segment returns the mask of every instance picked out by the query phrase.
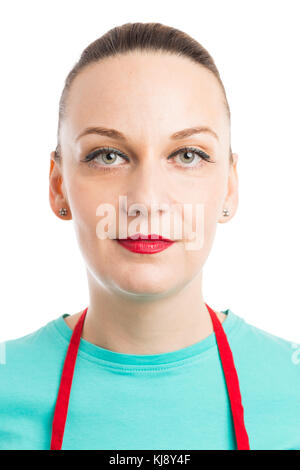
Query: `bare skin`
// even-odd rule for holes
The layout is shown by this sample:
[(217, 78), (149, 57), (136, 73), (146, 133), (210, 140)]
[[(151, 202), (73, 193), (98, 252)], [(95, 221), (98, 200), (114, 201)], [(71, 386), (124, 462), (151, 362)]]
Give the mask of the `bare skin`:
[[(73, 81), (68, 99), (67, 113), (61, 127), (62, 164), (55, 162), (53, 151), (50, 160), (50, 204), (54, 213), (63, 220), (73, 220), (79, 246), (86, 265), (90, 299), (82, 335), (85, 340), (110, 350), (130, 354), (156, 354), (180, 349), (204, 339), (214, 331), (202, 293), (202, 270), (211, 249), (218, 223), (227, 223), (236, 213), (238, 202), (237, 154), (233, 154), (233, 164), (229, 165), (230, 126), (226, 115), (221, 87), (213, 75), (204, 68), (184, 58), (161, 54), (133, 54), (110, 58), (87, 67)], [(185, 250), (184, 236), (167, 249), (154, 255), (143, 255), (130, 252), (112, 239), (101, 240), (95, 233), (99, 218), (95, 212), (101, 202), (115, 206), (117, 217), (120, 211), (118, 195), (127, 195), (127, 206), (137, 202), (147, 207), (150, 221), (151, 203), (184, 204), (202, 204), (204, 208), (204, 241), (200, 250)], [(195, 156), (192, 168), (178, 156), (174, 159), (167, 159), (176, 150), (187, 146), (197, 147), (210, 156), (214, 163), (208, 163)], [(107, 146), (124, 154), (127, 158), (118, 157), (114, 164), (109, 166), (100, 156), (89, 165), (81, 160), (93, 151)], [(88, 126), (99, 126), (116, 129), (125, 134), (127, 141), (122, 141), (107, 135), (91, 134), (77, 137)], [(217, 134), (217, 138), (206, 131), (174, 141), (169, 136), (180, 130), (201, 125), (210, 127)], [(73, 329), (82, 311), (64, 319), (68, 326)], [(58, 212), (61, 207), (68, 208), (68, 216), (60, 216)], [(226, 318), (226, 314), (215, 312), (222, 323)], [(225, 207), (231, 214), (225, 218), (222, 212)], [(150, 224), (147, 231), (137, 230), (143, 233), (152, 233)], [(127, 214), (128, 223), (135, 217)], [(159, 234), (165, 236), (162, 229)]]
[[(102, 335), (100, 342), (96, 337), (93, 337), (93, 341), (90, 341), (91, 337), (86, 333), (85, 322), (84, 324), (81, 337), (86, 340), (98, 346), (118, 352), (126, 353), (127, 350), (120, 348), (120, 344), (114, 343), (114, 348), (117, 348), (112, 350), (112, 343), (107, 340), (104, 344)], [(80, 317), (84, 310), (64, 318), (64, 320), (71, 330), (73, 331)], [(227, 316), (223, 313), (214, 310), (217, 316), (221, 323), (225, 320)], [(161, 352), (167, 352), (164, 350), (160, 350), (162, 351), (157, 350), (156, 352), (149, 352), (146, 354), (158, 354)], [(127, 354), (142, 354), (138, 352), (133, 353), (131, 348)], [(190, 345), (189, 341), (186, 346), (182, 345), (178, 348), (182, 348)], [(197, 341), (201, 341), (199, 337)]]

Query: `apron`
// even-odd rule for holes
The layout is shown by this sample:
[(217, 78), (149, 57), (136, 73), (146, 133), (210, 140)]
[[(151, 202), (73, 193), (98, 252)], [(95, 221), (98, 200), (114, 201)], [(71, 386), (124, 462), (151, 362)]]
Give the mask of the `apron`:
[[(244, 412), (241, 397), (238, 378), (231, 350), (225, 333), (223, 327), (216, 314), (207, 304), (205, 304), (209, 312), (212, 322), (226, 383), (231, 409), (237, 446), (237, 450), (250, 450), (249, 441), (244, 422)], [(66, 355), (57, 398), (52, 426), (51, 446), (49, 450), (61, 450), (68, 408), (70, 394), (75, 365), (83, 326), (88, 307), (83, 312), (76, 324), (72, 334)]]

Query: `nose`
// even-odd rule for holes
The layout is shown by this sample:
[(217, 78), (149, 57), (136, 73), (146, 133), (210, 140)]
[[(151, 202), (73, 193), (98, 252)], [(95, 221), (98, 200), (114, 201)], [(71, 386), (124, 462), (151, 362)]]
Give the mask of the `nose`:
[(127, 207), (120, 208), (121, 212), (127, 210), (127, 217), (134, 217), (139, 216), (139, 223), (148, 225), (141, 225), (141, 233), (157, 233), (162, 234), (162, 229), (160, 229), (159, 221), (160, 217), (164, 217), (171, 212), (172, 198), (172, 194), (171, 180), (168, 181), (168, 172), (166, 166), (166, 162), (153, 153), (155, 152), (151, 150), (141, 155), (135, 167), (128, 178), (126, 185), (126, 189), (123, 193), (126, 197)]
[(142, 205), (150, 214), (151, 207), (156, 206), (160, 212), (164, 212), (168, 209), (162, 207), (165, 205), (170, 205), (171, 202), (168, 193), (168, 177), (167, 172), (162, 160), (152, 153), (148, 152), (147, 154), (142, 156), (128, 180), (128, 184), (126, 193), (127, 197), (128, 207), (132, 205)]

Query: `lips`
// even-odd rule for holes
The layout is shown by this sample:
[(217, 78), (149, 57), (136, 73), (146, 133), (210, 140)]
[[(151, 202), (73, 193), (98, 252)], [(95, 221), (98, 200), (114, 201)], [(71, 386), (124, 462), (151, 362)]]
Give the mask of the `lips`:
[(137, 253), (146, 254), (152, 254), (157, 253), (166, 249), (176, 242), (160, 235), (154, 234), (144, 235), (139, 233), (125, 239), (116, 239), (117, 242), (126, 249), (133, 252)]

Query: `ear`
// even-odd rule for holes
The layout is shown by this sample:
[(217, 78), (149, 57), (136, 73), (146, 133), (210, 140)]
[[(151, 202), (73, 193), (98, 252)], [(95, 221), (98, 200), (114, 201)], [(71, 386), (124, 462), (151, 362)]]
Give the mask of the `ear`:
[(228, 187), (226, 197), (223, 204), (222, 209), (228, 209), (230, 215), (226, 216), (222, 213), (218, 222), (221, 223), (225, 223), (229, 221), (235, 214), (237, 210), (238, 204), (238, 181), (237, 166), (238, 156), (236, 153), (232, 153), (232, 160), (234, 160), (230, 164), (228, 179)]
[[(62, 174), (61, 163), (55, 160), (55, 151), (52, 151), (50, 155), (50, 160), (49, 183), (49, 199), (50, 205), (52, 209), (56, 216), (64, 220), (68, 220), (72, 219), (70, 208), (66, 197), (64, 193), (63, 184), (63, 178)], [(66, 208), (68, 210), (67, 215), (64, 216), (59, 214), (59, 210), (62, 208)]]

